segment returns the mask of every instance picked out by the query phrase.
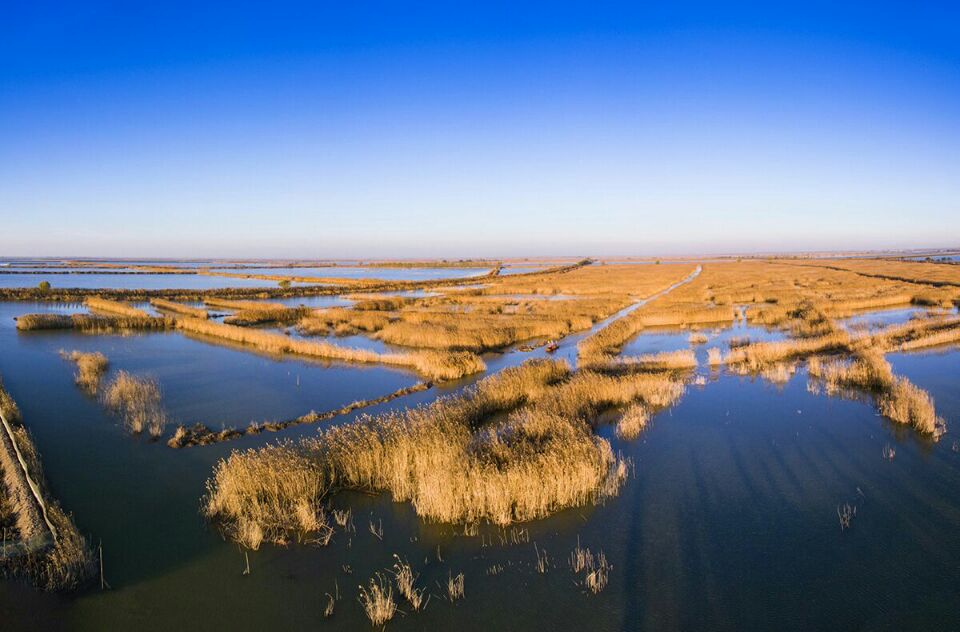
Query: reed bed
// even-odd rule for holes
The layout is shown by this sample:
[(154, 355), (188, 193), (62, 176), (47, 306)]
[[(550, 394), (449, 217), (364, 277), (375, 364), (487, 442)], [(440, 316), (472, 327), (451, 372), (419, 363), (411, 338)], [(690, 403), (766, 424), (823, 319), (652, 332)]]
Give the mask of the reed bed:
[(737, 367), (744, 371), (759, 371), (768, 365), (793, 359), (802, 358), (810, 355), (834, 351), (849, 351), (853, 342), (850, 335), (845, 332), (837, 332), (825, 336), (809, 338), (751, 344), (733, 349), (724, 357), (723, 362), (728, 365)]
[(616, 424), (615, 431), (617, 437), (626, 440), (632, 440), (637, 438), (648, 423), (650, 416), (649, 410), (643, 404), (633, 404), (626, 409)]
[(348, 335), (360, 332), (375, 332), (381, 329), (390, 322), (391, 314), (372, 310), (361, 310), (341, 308), (331, 308), (323, 310), (315, 310), (305, 315), (298, 323), (298, 330), (305, 334), (312, 335), (324, 335), (333, 332), (339, 335)]
[(149, 301), (151, 305), (159, 309), (179, 314), (201, 319), (205, 319), (209, 318), (209, 313), (204, 309), (186, 305), (176, 302), (158, 298), (154, 298)]
[(808, 374), (822, 384), (828, 394), (843, 395), (848, 391), (865, 392), (874, 397), (881, 414), (894, 422), (912, 426), (919, 432), (930, 436), (937, 440), (945, 431), (945, 421), (937, 415), (932, 397), (905, 378), (894, 375), (889, 364), (877, 348), (869, 348), (857, 353), (853, 360), (822, 360), (816, 357), (808, 359)]
[(62, 357), (73, 362), (77, 365), (77, 371), (75, 375), (75, 383), (90, 394), (95, 394), (99, 387), (101, 379), (107, 369), (109, 363), (107, 357), (99, 352), (83, 352), (75, 350), (69, 353), (62, 351), (60, 353)]
[(945, 421), (937, 415), (932, 397), (927, 392), (911, 383), (906, 378), (896, 377), (889, 389), (880, 396), (878, 403), (881, 414), (895, 422), (912, 426), (920, 432), (938, 438), (945, 432), (946, 426)]
[(284, 304), (264, 301), (228, 299), (217, 297), (210, 297), (202, 299), (205, 304), (214, 307), (228, 309), (236, 311), (247, 310), (262, 310), (266, 309), (283, 310), (287, 308)]
[(344, 362), (381, 364), (411, 368), (431, 379), (440, 380), (457, 379), (486, 369), (483, 361), (476, 355), (464, 352), (455, 353), (417, 352), (398, 354), (382, 354), (365, 350), (342, 347), (322, 342), (293, 339), (281, 334), (184, 317), (176, 320), (177, 328), (184, 331), (248, 345), (267, 352), (281, 354), (292, 354)]
[(16, 322), (17, 329), (21, 331), (53, 330), (60, 329), (72, 329), (89, 333), (105, 333), (129, 330), (160, 330), (173, 328), (175, 324), (174, 319), (169, 317), (111, 316), (106, 315), (76, 314), (69, 315), (44, 313), (42, 314), (28, 314), (17, 317)]
[(696, 368), (698, 364), (694, 351), (689, 349), (659, 352), (629, 357), (621, 357), (607, 364), (608, 367), (629, 367), (643, 370), (662, 371), (691, 370)]
[(124, 425), (131, 433), (138, 434), (146, 430), (153, 437), (160, 437), (167, 423), (167, 416), (161, 405), (161, 392), (159, 384), (154, 378), (136, 377), (122, 370), (104, 389), (103, 401), (106, 406), (121, 415)]
[(243, 326), (249, 326), (272, 323), (283, 324), (289, 324), (296, 323), (313, 310), (304, 307), (278, 309), (270, 308), (240, 310), (224, 319), (224, 323)]
[(582, 371), (573, 375), (564, 362), (536, 360), (485, 378), (461, 395), (443, 398), (428, 406), (361, 419), (328, 429), (318, 437), (232, 454), (216, 466), (204, 501), (204, 512), (224, 525), (226, 533), (236, 533), (241, 524), (257, 523), (268, 535), (296, 527), (291, 508), (302, 502), (319, 504), (327, 490), (345, 488), (389, 492), (396, 501), (410, 501), (418, 514), (432, 521), (475, 524), (483, 520), (502, 525), (543, 517), (565, 507), (581, 505), (616, 494), (626, 473), (626, 463), (614, 455), (607, 441), (593, 434), (591, 424), (603, 410), (636, 402), (652, 407), (667, 405), (681, 395), (684, 386), (650, 374), (613, 377)]
[(85, 300), (85, 304), (91, 309), (112, 314), (134, 318), (150, 318), (149, 314), (143, 310), (131, 306), (123, 302), (97, 297), (90, 297)]

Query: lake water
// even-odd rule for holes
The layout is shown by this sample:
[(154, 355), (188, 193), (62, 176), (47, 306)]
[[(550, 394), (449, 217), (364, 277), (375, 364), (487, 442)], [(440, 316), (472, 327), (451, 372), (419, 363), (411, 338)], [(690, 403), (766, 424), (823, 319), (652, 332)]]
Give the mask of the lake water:
[(355, 267), (345, 267), (290, 268), (274, 267), (257, 268), (252, 267), (241, 270), (222, 270), (229, 273), (309, 277), (358, 279), (369, 279), (415, 281), (472, 277), (486, 274), (489, 270), (485, 268), (425, 268)]
[(278, 287), (276, 282), (265, 280), (184, 274), (66, 274), (45, 273), (24, 275), (12, 274), (0, 274), (0, 288), (37, 287), (40, 282), (48, 281), (54, 289), (76, 288), (83, 289), (144, 289), (148, 290), (177, 289), (200, 290), (233, 287), (243, 288), (256, 287)]
[[(483, 528), (480, 537), (464, 537), (454, 527), (422, 523), (408, 504), (358, 493), (335, 495), (334, 507), (353, 507), (356, 533), (338, 533), (327, 548), (266, 546), (250, 555), (251, 575), (243, 576), (244, 557), (198, 515), (201, 494), (215, 462), (230, 451), (315, 433), (317, 426), (304, 426), (224, 444), (179, 450), (125, 434), (101, 405), (73, 386), (73, 365), (58, 357), (58, 349), (101, 350), (116, 368), (155, 375), (162, 383), (165, 407), (174, 419), (220, 425), (292, 416), (390, 392), (418, 379), (408, 372), (374, 367), (350, 367), (278, 358), (216, 345), (173, 332), (123, 336), (90, 336), (67, 332), (16, 333), (12, 316), (38, 310), (81, 311), (83, 307), (0, 303), (0, 372), (34, 436), (53, 491), (94, 543), (103, 542), (105, 575), (113, 590), (92, 588), (67, 597), (37, 593), (16, 583), (0, 582), (0, 619), (3, 630), (156, 630), (371, 629), (356, 600), (357, 586), (392, 565), (395, 553), (407, 558), (432, 597), (425, 611), (395, 618), (388, 629), (529, 630), (719, 630), (956, 629), (960, 620), (960, 461), (952, 433), (933, 445), (877, 416), (871, 404), (810, 394), (802, 371), (784, 386), (721, 373), (703, 387), (690, 387), (678, 405), (655, 416), (639, 439), (624, 443), (604, 424), (597, 430), (636, 465), (620, 495), (601, 506), (572, 509), (518, 528), (519, 544), (502, 544), (500, 529)], [(894, 369), (930, 391), (948, 424), (960, 422), (960, 352), (890, 355)], [(585, 594), (565, 561), (578, 540), (613, 563), (609, 584), (600, 595)], [(465, 599), (448, 604), (439, 585), (455, 573), (465, 573)], [(542, 349), (529, 353), (487, 354), (491, 369), (545, 353)], [(429, 401), (441, 391), (435, 389), (366, 411), (375, 412)], [(851, 529), (841, 532), (835, 509), (845, 501), (858, 507)], [(325, 592), (342, 594), (332, 618), (324, 620)], [(535, 570), (536, 551), (545, 551), (550, 561), (545, 575)], [(565, 338), (557, 355), (571, 354), (578, 337)], [(383, 524), (383, 542), (368, 533), (369, 521)], [(886, 445), (897, 448), (894, 461), (881, 458)]]

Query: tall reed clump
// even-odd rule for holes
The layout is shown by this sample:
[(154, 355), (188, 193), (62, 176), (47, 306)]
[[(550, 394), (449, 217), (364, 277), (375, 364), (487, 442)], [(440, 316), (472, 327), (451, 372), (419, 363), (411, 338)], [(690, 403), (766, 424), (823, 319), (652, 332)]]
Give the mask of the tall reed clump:
[(651, 407), (666, 405), (682, 394), (683, 386), (657, 375), (638, 374), (614, 377), (583, 371), (572, 376), (565, 362), (535, 360), (483, 379), (462, 395), (451, 396), (422, 407), (370, 417), (326, 430), (318, 437), (242, 453), (236, 452), (218, 464), (207, 486), (204, 513), (226, 525), (227, 532), (248, 521), (258, 522), (267, 530), (297, 528), (291, 512), (298, 503), (318, 504), (326, 490), (344, 488), (390, 492), (396, 501), (410, 501), (420, 517), (448, 523), (477, 523), (483, 520), (502, 525), (543, 517), (563, 508), (581, 505), (616, 494), (628, 468), (613, 452), (608, 441), (593, 434), (591, 424), (603, 410), (637, 401)]
[(159, 309), (184, 315), (202, 319), (206, 319), (210, 316), (206, 309), (194, 307), (176, 302), (158, 298), (150, 299), (150, 304)]
[(60, 351), (62, 357), (75, 363), (77, 367), (77, 371), (75, 375), (75, 383), (90, 394), (95, 394), (98, 388), (102, 377), (106, 371), (109, 363), (107, 357), (99, 352), (91, 352), (87, 353), (75, 350), (69, 353)]
[(145, 430), (153, 437), (160, 437), (167, 423), (167, 416), (161, 405), (161, 393), (159, 384), (155, 379), (132, 376), (125, 371), (120, 371), (114, 379), (106, 386), (103, 397), (105, 405), (120, 414), (127, 429), (137, 435)]
[(149, 314), (141, 309), (135, 308), (123, 302), (106, 299), (98, 297), (91, 297), (86, 299), (85, 304), (91, 309), (118, 315), (136, 318), (150, 318)]
[(892, 386), (877, 400), (881, 414), (898, 423), (911, 425), (920, 432), (931, 435), (935, 438), (939, 438), (946, 430), (945, 420), (937, 416), (932, 397), (925, 391), (914, 385), (905, 378), (899, 377), (893, 381)]
[(880, 413), (894, 422), (912, 426), (918, 431), (938, 439), (945, 431), (945, 421), (937, 415), (932, 397), (924, 390), (916, 386), (905, 378), (893, 375), (890, 365), (877, 349), (868, 349), (858, 354), (852, 361), (835, 360), (827, 361), (812, 357), (808, 362), (809, 376), (822, 381), (828, 394), (842, 394), (849, 389), (864, 391), (874, 396)]
[(627, 440), (631, 440), (637, 438), (648, 423), (650, 415), (646, 407), (640, 404), (633, 404), (626, 409), (616, 424), (615, 430), (617, 437)]
[[(265, 537), (268, 541), (283, 540), (287, 531), (297, 531), (304, 527), (299, 515), (303, 506), (318, 509), (330, 486), (329, 479), (321, 464), (310, 459), (288, 442), (243, 452), (234, 452), (225, 460), (220, 461), (214, 469), (212, 479), (207, 482), (207, 493), (204, 500), (204, 512), (209, 516), (223, 517), (222, 524), (226, 535), (254, 550)], [(261, 533), (260, 537), (252, 547), (247, 535), (252, 531)]]
[(443, 380), (455, 379), (484, 370), (486, 366), (479, 357), (469, 352), (447, 353), (438, 352), (378, 353), (366, 350), (343, 347), (323, 342), (294, 339), (282, 334), (184, 317), (177, 319), (176, 326), (184, 331), (244, 344), (272, 353), (287, 353), (343, 362), (370, 363), (409, 367), (432, 379)]

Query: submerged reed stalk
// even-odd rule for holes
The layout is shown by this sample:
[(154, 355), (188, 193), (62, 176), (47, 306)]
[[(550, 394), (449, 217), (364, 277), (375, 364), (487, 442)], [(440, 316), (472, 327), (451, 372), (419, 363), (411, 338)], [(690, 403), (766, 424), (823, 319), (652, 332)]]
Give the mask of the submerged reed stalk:
[(392, 619), (397, 609), (391, 585), (383, 576), (378, 573), (370, 580), (368, 589), (360, 585), (360, 594), (358, 598), (366, 614), (374, 626), (382, 626)]
[(448, 597), (451, 602), (464, 598), (465, 578), (462, 572), (453, 577), (452, 573), (448, 575), (447, 590)]
[(411, 566), (404, 560), (395, 554), (395, 563), (393, 569), (395, 579), (399, 593), (405, 598), (414, 610), (419, 610), (424, 604), (424, 597), (425, 589), (415, 587), (417, 576), (413, 574)]
[(135, 377), (124, 371), (120, 371), (114, 380), (106, 386), (103, 398), (105, 405), (120, 414), (126, 428), (137, 435), (145, 430), (153, 437), (160, 437), (167, 423), (166, 414), (161, 405), (161, 393), (159, 384), (155, 379), (149, 378)]
[(637, 438), (648, 423), (650, 415), (648, 409), (641, 404), (634, 404), (629, 406), (618, 421), (615, 430), (617, 437), (627, 440), (631, 440)]
[(98, 352), (87, 353), (74, 350), (69, 353), (61, 351), (61, 356), (77, 364), (77, 371), (74, 382), (89, 394), (95, 394), (102, 378), (109, 364), (106, 356)]

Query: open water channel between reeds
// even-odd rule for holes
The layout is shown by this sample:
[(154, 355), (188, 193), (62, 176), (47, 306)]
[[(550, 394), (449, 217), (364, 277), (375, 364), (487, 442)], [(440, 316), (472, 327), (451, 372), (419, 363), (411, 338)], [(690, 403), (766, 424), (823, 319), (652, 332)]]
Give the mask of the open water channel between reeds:
[[(871, 403), (809, 393), (803, 368), (785, 385), (699, 368), (707, 383), (689, 387), (679, 404), (656, 415), (636, 441), (620, 441), (602, 418), (596, 431), (633, 462), (633, 471), (618, 496), (599, 506), (584, 506), (512, 528), (481, 527), (478, 535), (463, 535), (463, 527), (424, 523), (409, 505), (382, 495), (343, 493), (331, 497), (332, 507), (352, 508), (355, 532), (337, 531), (328, 547), (266, 545), (249, 555), (251, 573), (244, 576), (245, 556), (200, 515), (200, 500), (214, 464), (232, 451), (317, 433), (318, 426), (301, 426), (216, 445), (178, 450), (125, 433), (116, 418), (73, 384), (74, 365), (60, 358), (59, 350), (101, 350), (112, 363), (107, 380), (119, 369), (159, 379), (165, 408), (175, 423), (203, 422), (212, 428), (328, 410), (416, 383), (417, 375), (392, 369), (328, 364), (255, 353), (172, 332), (94, 336), (61, 331), (17, 333), (12, 317), (35, 311), (83, 311), (80, 305), (0, 303), (0, 372), (36, 441), (52, 491), (94, 545), (102, 544), (106, 591), (95, 584), (72, 595), (43, 594), (17, 582), (0, 582), (0, 629), (161, 630), (370, 629), (357, 598), (358, 586), (393, 565), (395, 553), (408, 560), (431, 597), (425, 610), (415, 613), (402, 601), (389, 630), (667, 630), (956, 629), (960, 616), (960, 445), (952, 431), (934, 444), (879, 417)], [(929, 391), (949, 425), (960, 427), (960, 353), (891, 354), (893, 369)], [(596, 596), (586, 591), (567, 561), (578, 542), (612, 563), (608, 586)], [(668, 339), (656, 331), (630, 341), (628, 354), (686, 347), (687, 334)], [(427, 402), (464, 384), (427, 390), (366, 411), (370, 414)], [(486, 355), (490, 371), (547, 354), (541, 349)], [(697, 354), (734, 336), (763, 337), (764, 331), (704, 330), (710, 338)], [(463, 572), (466, 597), (453, 603), (445, 600), (447, 577)], [(857, 508), (850, 527), (841, 531), (836, 508), (845, 503)], [(573, 358), (577, 337), (571, 337), (554, 355)], [(339, 595), (332, 618), (325, 618), (326, 594)], [(370, 522), (383, 527), (383, 540), (370, 533)], [(546, 553), (546, 573), (535, 563)], [(885, 447), (895, 449), (894, 459), (884, 458)]]

